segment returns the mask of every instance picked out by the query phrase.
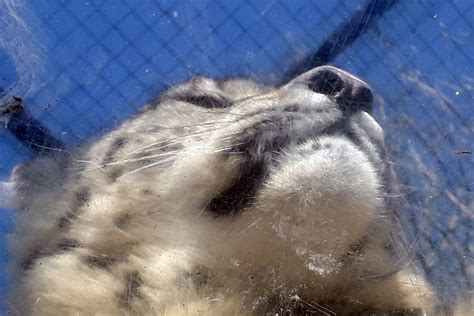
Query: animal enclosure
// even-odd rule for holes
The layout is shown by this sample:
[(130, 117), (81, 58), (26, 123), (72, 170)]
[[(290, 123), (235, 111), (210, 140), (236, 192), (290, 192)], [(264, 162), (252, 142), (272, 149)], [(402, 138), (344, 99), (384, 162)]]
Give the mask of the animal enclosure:
[[(30, 135), (20, 142), (3, 114), (4, 125), (0, 129), (0, 181), (6, 184), (14, 167), (41, 153), (41, 146), (28, 146), (28, 140), (55, 140), (70, 147), (80, 146), (117, 126), (168, 87), (198, 75), (216, 78), (245, 77), (267, 84), (279, 85), (315, 66), (330, 64), (352, 72), (370, 84), (376, 93), (374, 115), (384, 128), (394, 165), (401, 182), (406, 210), (411, 216), (407, 222), (417, 256), (413, 258), (422, 272), (437, 290), (443, 305), (448, 306), (472, 296), (474, 267), (473, 262), (474, 238), (473, 234), (474, 184), (473, 136), (474, 122), (474, 7), (469, 0), (432, 1), (374, 0), (340, 1), (130, 1), (6, 1), (0, 4), (0, 98), (3, 107), (16, 96), (21, 98), (24, 111), (46, 133), (40, 137)], [(9, 308), (5, 298), (10, 284), (6, 238), (13, 231), (15, 212), (4, 200), (0, 215), (1, 240), (0, 289), (4, 312)]]

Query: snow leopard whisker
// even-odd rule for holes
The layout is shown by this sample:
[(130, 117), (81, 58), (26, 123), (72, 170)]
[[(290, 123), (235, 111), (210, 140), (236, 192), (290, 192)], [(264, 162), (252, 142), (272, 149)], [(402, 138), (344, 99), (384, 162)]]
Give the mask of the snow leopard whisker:
[[(99, 169), (103, 172), (106, 172), (105, 167), (124, 164), (137, 162), (145, 160), (164, 157), (169, 158), (174, 156), (178, 153), (198, 153), (202, 154), (207, 149), (204, 145), (201, 152), (198, 147), (192, 150), (175, 150), (168, 152), (156, 154), (153, 154), (137, 158), (118, 160), (110, 163), (102, 164), (97, 164), (92, 161), (78, 160), (74, 160), (80, 163), (92, 165), (92, 168), (83, 169), (80, 167), (76, 167), (82, 169), (81, 172), (77, 173), (76, 175), (95, 170)], [(214, 154), (223, 152), (228, 151), (233, 148), (234, 145), (215, 150), (210, 154)], [(160, 159), (156, 165), (162, 162), (162, 163), (167, 164), (170, 160), (172, 161), (174, 159), (165, 159), (167, 160)], [(228, 140), (231, 136), (223, 137), (224, 140)], [(172, 146), (174, 144), (168, 144), (168, 146)], [(148, 166), (144, 166), (144, 168), (148, 168)], [(166, 145), (161, 148), (167, 147)], [(236, 144), (240, 145), (241, 143)]]
[(386, 278), (390, 277), (403, 270), (404, 269), (398, 268), (400, 269), (395, 269), (391, 271), (383, 273), (378, 274), (374, 274), (362, 276), (362, 275), (357, 278), (359, 280), (373, 280)]
[[(216, 128), (208, 129), (192, 133), (190, 133), (171, 138), (167, 138), (151, 144), (142, 147), (126, 154), (124, 155), (132, 155), (140, 152), (147, 151), (159, 150), (166, 147), (174, 145), (180, 143), (177, 141), (182, 141), (187, 139), (191, 139), (197, 136), (218, 130), (219, 129), (225, 127), (218, 127), (220, 128)], [(161, 144), (166, 144), (162, 146), (157, 148), (152, 148)]]
[[(83, 160), (75, 159), (74, 162), (81, 163), (84, 165), (91, 165), (95, 167), (95, 169), (98, 169), (104, 172), (106, 172), (105, 171), (102, 165), (94, 162), (91, 160)], [(81, 171), (85, 171), (88, 169), (85, 169)], [(80, 168), (79, 166), (78, 169)]]
[(65, 149), (52, 147), (41, 145), (40, 144), (28, 141), (25, 142), (35, 147), (52, 151), (61, 152), (65, 152), (71, 154), (71, 152), (70, 151)]
[(119, 165), (130, 163), (137, 162), (154, 158), (156, 158), (174, 156), (178, 151), (174, 151), (172, 152), (168, 152), (157, 154), (150, 155), (137, 158), (118, 160), (114, 162), (101, 165), (104, 167), (110, 166)]
[[(116, 179), (119, 179), (129, 175), (133, 174), (146, 169), (154, 167), (161, 165), (159, 164), (167, 165), (167, 161), (160, 160), (158, 161), (139, 168), (133, 170), (124, 174), (123, 174)], [(212, 152), (207, 154), (207, 155), (211, 155), (220, 154), (220, 153), (230, 149), (233, 147), (227, 147), (219, 150), (215, 150)], [(196, 152), (200, 155), (202, 155), (202, 152), (198, 152), (200, 151)], [(187, 151), (190, 153), (196, 151)]]
[[(192, 137), (198, 135), (202, 133), (202, 131), (199, 131), (199, 132), (187, 134), (188, 135), (181, 135), (177, 137), (168, 138), (160, 140), (161, 141), (154, 142), (127, 153), (124, 154), (127, 155), (131, 155), (145, 151), (150, 150), (148, 149), (153, 148), (152, 150), (156, 150), (153, 147), (157, 146), (161, 144), (166, 144), (162, 146), (167, 146), (176, 144), (179, 142), (169, 143), (172, 141), (183, 140), (183, 139)], [(159, 149), (164, 147), (160, 147), (157, 149)]]
[(169, 129), (174, 130), (172, 129), (189, 128), (203, 126), (213, 125), (217, 125), (227, 123), (233, 123), (237, 121), (233, 120), (223, 120), (221, 121), (217, 120), (215, 121), (211, 121), (213, 122), (207, 121), (202, 123), (188, 124), (170, 127), (161, 127), (162, 130), (166, 130)]
[[(313, 308), (317, 311), (322, 313), (327, 316), (336, 315), (336, 312), (333, 311), (316, 302), (314, 302), (310, 303), (300, 298), (300, 301), (307, 305), (308, 306)], [(313, 305), (314, 304), (316, 305)]]
[(138, 168), (124, 174), (123, 174), (117, 178), (117, 180), (125, 177), (143, 170), (158, 166), (161, 164), (164, 165), (166, 165), (166, 161), (163, 161), (161, 160), (154, 163), (149, 164), (145, 166)]

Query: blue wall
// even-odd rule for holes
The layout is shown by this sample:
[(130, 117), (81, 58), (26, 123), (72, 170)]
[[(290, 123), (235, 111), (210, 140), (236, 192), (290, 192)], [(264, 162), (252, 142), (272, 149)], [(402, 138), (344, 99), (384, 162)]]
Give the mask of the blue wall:
[[(0, 34), (0, 90), (10, 95), (21, 95), (28, 110), (52, 131), (60, 139), (73, 146), (104, 132), (133, 114), (145, 102), (168, 86), (198, 74), (216, 77), (245, 76), (270, 84), (280, 81), (289, 68), (310, 53), (339, 25), (363, 5), (365, 1), (206, 1), (161, 1), (159, 5), (151, 1), (31, 1), (0, 5), (0, 28), (5, 31)], [(473, 250), (472, 220), (463, 210), (472, 209), (473, 155), (460, 153), (472, 150), (473, 104), (474, 8), (470, 0), (435, 1), (401, 1), (373, 27), (335, 60), (335, 64), (354, 72), (374, 86), (379, 95), (376, 116), (386, 126), (387, 136), (397, 158), (397, 167), (406, 185), (412, 208), (418, 214), (414, 224), (420, 235), (420, 249), (424, 252), (423, 264), (438, 286), (450, 294), (473, 288), (466, 278), (467, 265), (462, 256)], [(0, 127), (0, 180), (5, 180), (14, 166), (29, 157), (29, 152)], [(0, 295), (5, 296), (7, 281), (5, 242), (3, 238), (0, 248), (3, 254), (0, 264)], [(0, 235), (4, 237), (12, 229), (12, 210), (0, 210)]]

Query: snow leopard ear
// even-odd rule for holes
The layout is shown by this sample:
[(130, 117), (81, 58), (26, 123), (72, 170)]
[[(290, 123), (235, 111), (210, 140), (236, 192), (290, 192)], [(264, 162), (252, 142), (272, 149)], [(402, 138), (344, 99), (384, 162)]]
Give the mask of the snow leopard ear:
[(373, 94), (369, 85), (355, 76), (338, 68), (331, 66), (322, 66), (313, 69), (301, 75), (293, 81), (298, 82), (305, 81), (309, 88), (315, 92), (327, 95), (333, 97), (339, 105), (343, 106), (345, 110), (358, 110), (360, 109), (370, 111), (373, 98)]
[(219, 83), (212, 79), (201, 77), (196, 77), (183, 84), (171, 89), (164, 94), (164, 98), (190, 103), (197, 106), (207, 108), (226, 108), (231, 106), (232, 102), (226, 98), (225, 94), (222, 90)]

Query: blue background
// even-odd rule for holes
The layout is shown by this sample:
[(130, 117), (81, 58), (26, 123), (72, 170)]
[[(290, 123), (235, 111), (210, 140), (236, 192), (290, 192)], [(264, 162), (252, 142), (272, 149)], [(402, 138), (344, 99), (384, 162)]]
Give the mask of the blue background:
[[(71, 146), (79, 145), (119, 124), (166, 87), (198, 74), (221, 78), (240, 76), (249, 77), (270, 84), (279, 82), (290, 68), (316, 49), (332, 31), (364, 5), (365, 1), (162, 1), (158, 4), (153, 1), (31, 1), (0, 4), (0, 70), (0, 88), (7, 96), (21, 95), (28, 110), (59, 138)], [(448, 300), (472, 291), (474, 238), (473, 233), (473, 155), (462, 151), (473, 152), (474, 46), (474, 7), (471, 0), (400, 1), (363, 35), (337, 57), (333, 63), (356, 74), (371, 84), (378, 94), (375, 116), (383, 125), (410, 203), (409, 208), (417, 214), (411, 223), (418, 236), (421, 265), (433, 283)], [(30, 157), (30, 152), (0, 127), (0, 180), (7, 180), (13, 167)], [(3, 255), (0, 265), (0, 296), (5, 297), (8, 278), (5, 236), (13, 231), (13, 209), (0, 209), (0, 251)]]

